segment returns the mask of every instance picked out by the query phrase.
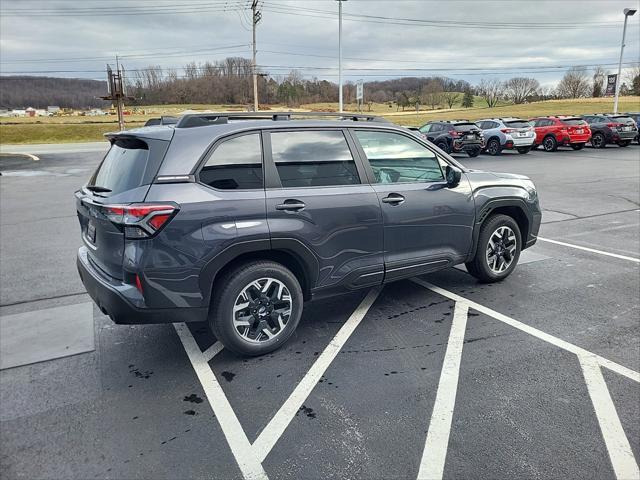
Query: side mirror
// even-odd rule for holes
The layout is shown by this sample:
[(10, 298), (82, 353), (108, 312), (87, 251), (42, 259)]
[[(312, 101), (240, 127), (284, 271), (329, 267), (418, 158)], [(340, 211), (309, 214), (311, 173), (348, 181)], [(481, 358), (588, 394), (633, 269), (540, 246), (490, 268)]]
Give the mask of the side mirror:
[(462, 171), (457, 168), (447, 164), (445, 171), (447, 187), (451, 188), (455, 187), (460, 183), (461, 179)]

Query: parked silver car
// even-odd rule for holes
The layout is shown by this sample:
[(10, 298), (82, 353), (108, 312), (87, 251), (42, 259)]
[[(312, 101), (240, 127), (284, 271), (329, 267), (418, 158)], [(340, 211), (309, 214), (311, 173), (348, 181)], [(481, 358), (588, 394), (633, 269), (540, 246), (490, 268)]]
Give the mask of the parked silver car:
[(515, 149), (521, 154), (525, 154), (529, 152), (532, 147), (535, 140), (535, 131), (529, 122), (525, 120), (517, 118), (495, 118), (476, 121), (476, 123), (483, 131), (485, 142), (485, 151), (491, 155), (499, 155), (505, 149)]

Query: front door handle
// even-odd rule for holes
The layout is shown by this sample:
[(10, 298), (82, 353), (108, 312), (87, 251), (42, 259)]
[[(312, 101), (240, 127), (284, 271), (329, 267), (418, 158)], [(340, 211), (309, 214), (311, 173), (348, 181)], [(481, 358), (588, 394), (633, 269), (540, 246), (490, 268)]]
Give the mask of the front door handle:
[(289, 199), (280, 204), (276, 205), (275, 208), (276, 210), (285, 211), (299, 211), (303, 210), (306, 206), (304, 202), (297, 200), (293, 199)]
[(382, 199), (382, 202), (394, 205), (398, 205), (402, 204), (405, 200), (405, 197), (399, 194), (395, 193), (391, 193), (386, 197)]

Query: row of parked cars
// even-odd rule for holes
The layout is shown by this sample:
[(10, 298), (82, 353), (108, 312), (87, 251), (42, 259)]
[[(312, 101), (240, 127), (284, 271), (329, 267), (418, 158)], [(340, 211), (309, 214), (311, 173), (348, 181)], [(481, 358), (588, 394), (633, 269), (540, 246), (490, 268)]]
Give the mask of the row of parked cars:
[(484, 151), (491, 155), (499, 155), (504, 150), (515, 150), (522, 155), (540, 147), (549, 152), (556, 151), (559, 146), (566, 146), (579, 151), (589, 142), (593, 148), (603, 148), (610, 143), (625, 147), (634, 141), (640, 143), (638, 136), (640, 121), (640, 113), (610, 114), (599, 113), (579, 116), (554, 116), (538, 117), (528, 120), (517, 118), (491, 118), (473, 122), (466, 120), (432, 121), (414, 130), (421, 137), (433, 143), (448, 153), (466, 153), (472, 158)]

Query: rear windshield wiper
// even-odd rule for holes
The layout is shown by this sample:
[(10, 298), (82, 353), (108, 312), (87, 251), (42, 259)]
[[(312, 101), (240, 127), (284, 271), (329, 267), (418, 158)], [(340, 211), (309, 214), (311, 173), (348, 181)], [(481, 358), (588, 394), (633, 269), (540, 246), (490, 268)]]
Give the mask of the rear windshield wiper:
[(92, 186), (87, 186), (85, 187), (86, 189), (96, 193), (105, 193), (112, 192), (112, 190), (108, 188), (100, 186), (94, 186), (96, 185)]

